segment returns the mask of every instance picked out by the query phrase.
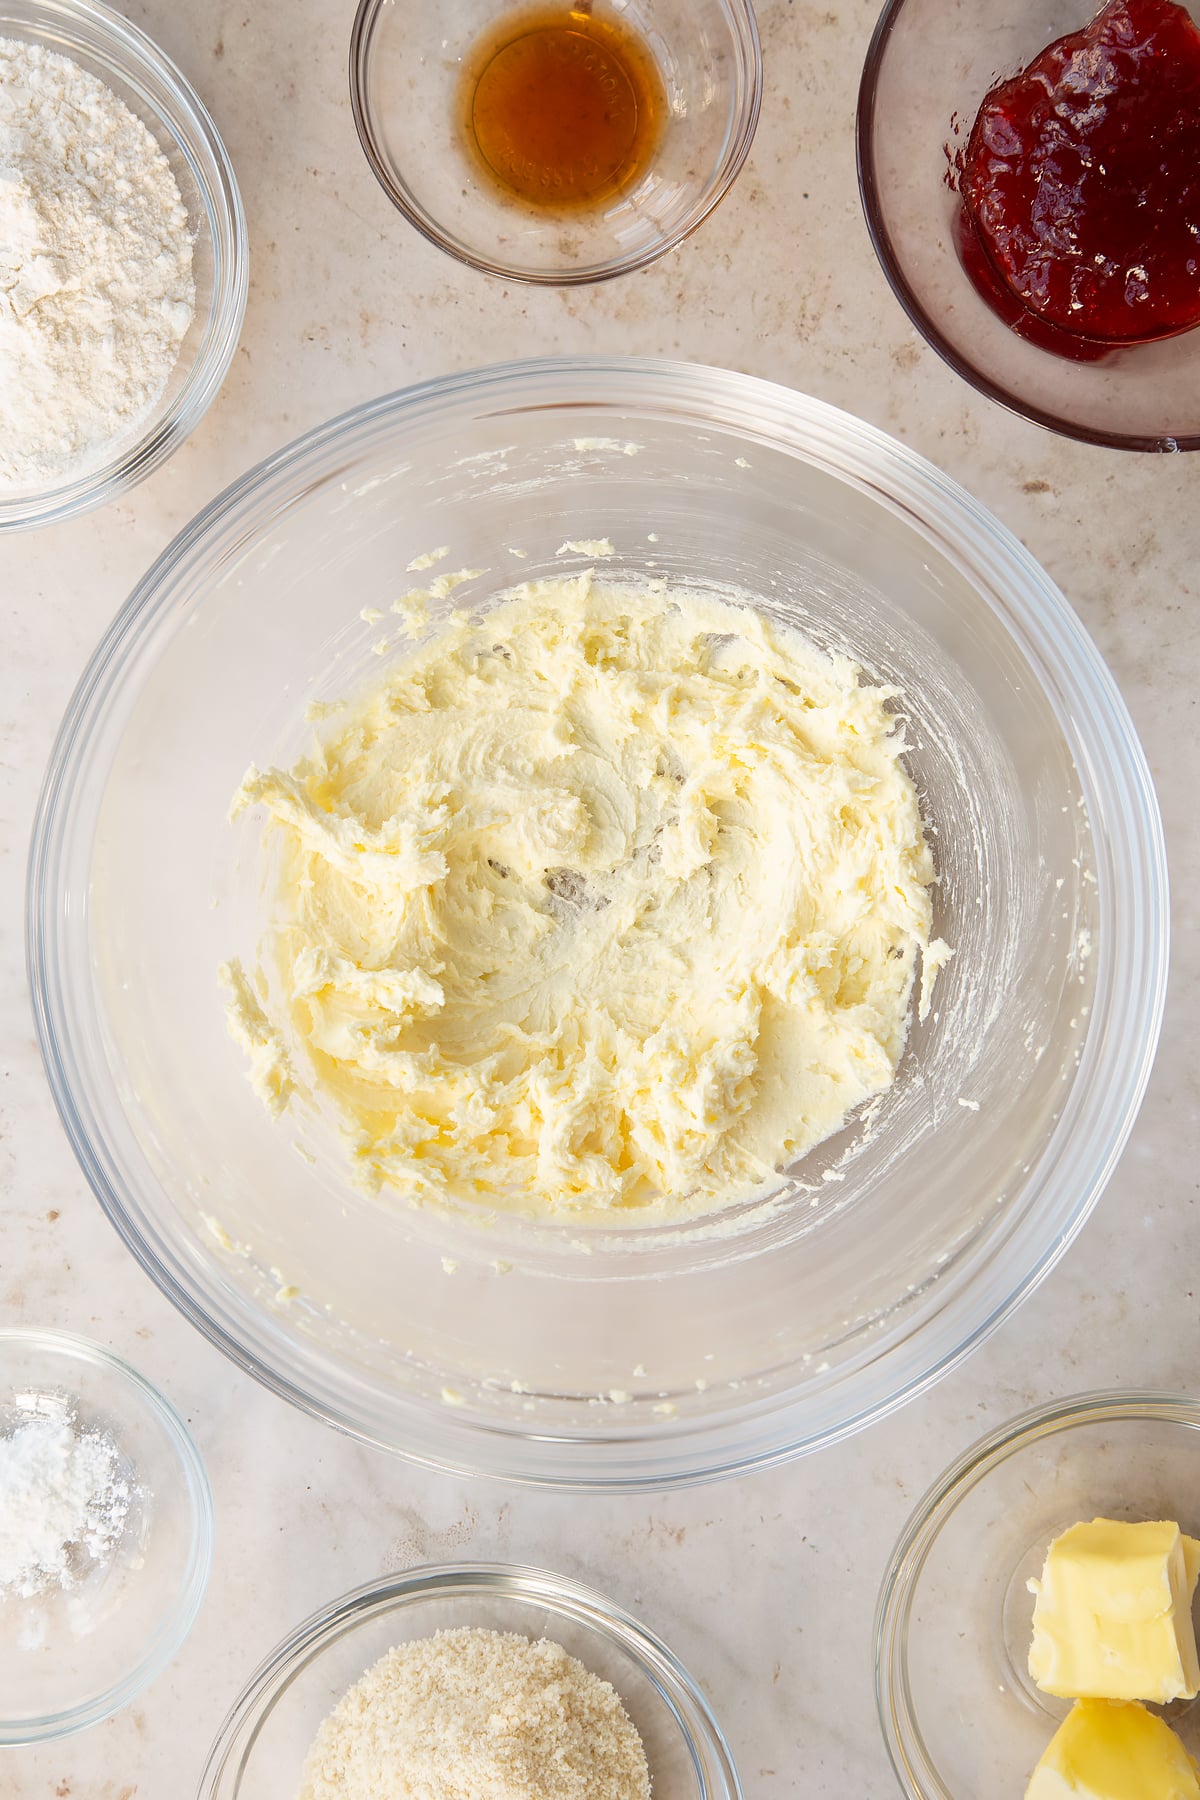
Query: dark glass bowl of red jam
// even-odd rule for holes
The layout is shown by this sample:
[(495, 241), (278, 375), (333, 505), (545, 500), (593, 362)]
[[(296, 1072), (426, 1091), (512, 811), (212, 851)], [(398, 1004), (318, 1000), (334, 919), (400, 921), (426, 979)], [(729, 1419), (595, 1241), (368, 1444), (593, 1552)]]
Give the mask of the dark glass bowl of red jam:
[(869, 230), (886, 277), (915, 327), (951, 366), (985, 395), (1057, 433), (1112, 447), (1168, 452), (1200, 448), (1200, 0), (1017, 0), (1002, 10), (987, 0), (887, 0), (868, 51), (858, 98), (859, 185)]

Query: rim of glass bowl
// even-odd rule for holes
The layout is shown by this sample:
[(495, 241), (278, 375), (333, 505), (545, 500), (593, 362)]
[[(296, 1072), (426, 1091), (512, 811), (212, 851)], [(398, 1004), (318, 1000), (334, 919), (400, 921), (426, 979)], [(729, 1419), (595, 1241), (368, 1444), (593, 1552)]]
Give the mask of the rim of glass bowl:
[(3, 1717), (0, 1696), (0, 1748), (34, 1744), (62, 1738), (102, 1722), (127, 1706), (167, 1667), (188, 1637), (201, 1608), (213, 1564), (215, 1529), (213, 1498), (207, 1472), (191, 1434), (176, 1408), (138, 1370), (103, 1345), (66, 1331), (0, 1325), (0, 1345), (17, 1342), (33, 1350), (46, 1349), (111, 1372), (141, 1395), (163, 1428), (174, 1449), (183, 1474), (192, 1517), (190, 1552), (173, 1608), (161, 1622), (139, 1663), (124, 1679), (93, 1699), (67, 1710), (16, 1720)]
[(1019, 400), (971, 362), (945, 338), (917, 298), (894, 247), (883, 215), (875, 155), (875, 108), (878, 85), (893, 30), (907, 0), (886, 0), (868, 47), (859, 88), (856, 117), (856, 158), (861, 204), (874, 251), (896, 299), (919, 334), (959, 376), (987, 398), (1017, 416), (1065, 437), (1106, 448), (1155, 453), (1200, 450), (1200, 433), (1180, 436), (1116, 432), (1082, 426), (1034, 403)]
[(349, 82), (352, 113), (360, 144), (375, 177), (393, 205), (417, 231), (440, 250), (484, 274), (541, 286), (578, 286), (606, 280), (647, 267), (691, 236), (705, 221), (724, 198), (740, 172), (751, 147), (761, 112), (763, 78), (760, 34), (752, 0), (720, 0), (731, 26), (738, 57), (739, 100), (736, 129), (730, 134), (715, 181), (685, 222), (658, 244), (630, 256), (575, 269), (535, 270), (488, 256), (446, 231), (408, 188), (394, 181), (369, 95), (369, 76), (375, 31), (390, 0), (359, 0), (351, 34), (349, 57)]
[(115, 70), (134, 89), (187, 162), (203, 202), (213, 253), (213, 294), (206, 330), (186, 377), (170, 408), (156, 424), (100, 467), (42, 493), (0, 500), (0, 531), (32, 528), (59, 522), (105, 504), (146, 478), (175, 452), (198, 425), (223, 383), (239, 340), (248, 294), (248, 235), (243, 205), (230, 158), (210, 114), (184, 75), (143, 31), (99, 0), (23, 0), (20, 9), (0, 0), (0, 37), (8, 25), (28, 24), (33, 16), (62, 33), (56, 48), (69, 57), (79, 48), (110, 59)]
[(1155, 1419), (1182, 1425), (1200, 1433), (1200, 1403), (1186, 1394), (1165, 1391), (1124, 1389), (1087, 1391), (1027, 1411), (980, 1438), (939, 1476), (917, 1504), (892, 1553), (881, 1586), (875, 1614), (876, 1702), (882, 1732), (895, 1775), (909, 1800), (962, 1800), (946, 1788), (928, 1756), (910, 1691), (907, 1666), (907, 1634), (915, 1585), (943, 1526), (963, 1496), (1012, 1455), (1043, 1438), (1085, 1422)]
[[(27, 963), (36, 1027), (54, 1100), (85, 1175), (119, 1234), (169, 1299), (238, 1365), (318, 1418), (425, 1466), (561, 1488), (632, 1491), (681, 1485), (774, 1464), (844, 1438), (928, 1386), (984, 1339), (1046, 1274), (1082, 1227), (1125, 1144), (1149, 1075), (1162, 1015), (1167, 969), (1167, 875), (1161, 823), (1148, 767), (1116, 684), (1070, 606), (1023, 545), (963, 489), (910, 449), (836, 408), (755, 377), (683, 363), (598, 357), (549, 359), (495, 366), (427, 382), (372, 401), (318, 428), (244, 475), (187, 525), (142, 579), (101, 640), (68, 706), (45, 776), (34, 827), (28, 876)], [(64, 942), (79, 919), (61, 904), (64, 868), (95, 821), (86, 793), (89, 771), (107, 766), (104, 737), (109, 706), (161, 621), (192, 602), (190, 583), (300, 495), (341, 471), (358, 451), (389, 438), (400, 421), (509, 416), (568, 408), (595, 416), (598, 433), (626, 432), (638, 409), (698, 430), (722, 430), (816, 463), (907, 520), (972, 582), (1037, 670), (1071, 748), (1095, 834), (1096, 873), (1104, 926), (1096, 942), (1096, 999), (1080, 1065), (1052, 1137), (1015, 1202), (1007, 1234), (979, 1260), (950, 1269), (878, 1354), (852, 1368), (708, 1420), (656, 1422), (593, 1439), (478, 1425), (445, 1406), (431, 1408), (371, 1385), (309, 1344), (287, 1339), (271, 1314), (169, 1238), (149, 1168), (125, 1169), (110, 1144), (92, 1072), (103, 1056), (65, 969)]]
[(666, 1644), (631, 1615), (593, 1588), (548, 1571), (518, 1564), (473, 1562), (430, 1565), (361, 1585), (311, 1615), (274, 1648), (247, 1681), (218, 1732), (198, 1784), (196, 1800), (210, 1800), (234, 1755), (245, 1760), (274, 1704), (296, 1676), (333, 1641), (366, 1616), (408, 1608), (441, 1595), (510, 1596), (542, 1606), (555, 1615), (586, 1626), (628, 1652), (674, 1717), (688, 1747), (702, 1800), (741, 1800), (742, 1788), (728, 1743), (711, 1707), (690, 1674)]

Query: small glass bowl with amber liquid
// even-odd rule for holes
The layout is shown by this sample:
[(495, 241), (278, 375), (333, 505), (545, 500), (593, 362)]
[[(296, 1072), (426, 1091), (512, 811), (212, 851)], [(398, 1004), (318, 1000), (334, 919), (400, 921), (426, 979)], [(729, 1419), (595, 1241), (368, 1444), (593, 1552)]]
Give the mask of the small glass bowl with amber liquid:
[(751, 0), (631, 0), (623, 6), (590, 0), (567, 6), (534, 2), (499, 9), (480, 0), (361, 0), (351, 46), (351, 90), (356, 125), (369, 162), (392, 203), (434, 244), (485, 272), (514, 279), (564, 285), (598, 280), (647, 265), (697, 228), (727, 192), (748, 152), (759, 112), (762, 64)]
[(648, 44), (622, 21), (591, 10), (558, 7), (514, 11), (485, 33), (463, 64), (459, 90), (459, 124), (463, 139), (483, 175), (505, 194), (530, 206), (561, 213), (602, 206), (640, 181), (651, 164), (668, 119), (663, 78)]

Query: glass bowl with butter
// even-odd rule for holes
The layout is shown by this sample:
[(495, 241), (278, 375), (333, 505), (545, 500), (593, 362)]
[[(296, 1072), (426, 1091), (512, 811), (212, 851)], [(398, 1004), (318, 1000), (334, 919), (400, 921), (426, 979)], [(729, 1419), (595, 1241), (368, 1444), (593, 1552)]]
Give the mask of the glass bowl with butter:
[[(1028, 1788), (1032, 1797), (1076, 1790), (1052, 1785), (1055, 1774), (1079, 1779), (1081, 1767), (1102, 1768), (1115, 1755), (1129, 1768), (1144, 1768), (1138, 1795), (1191, 1793), (1188, 1758), (1200, 1757), (1193, 1609), (1200, 1523), (1196, 1471), (1200, 1448), (1200, 1407), (1188, 1395), (1119, 1391), (1074, 1396), (1024, 1415), (982, 1439), (943, 1475), (918, 1506), (895, 1548), (881, 1590), (876, 1620), (877, 1698), (884, 1737), (902, 1790), (914, 1800), (957, 1800), (980, 1791), (980, 1770), (988, 1771), (988, 1790), (1022, 1796), (1043, 1759), (1042, 1785)], [(1176, 1765), (1183, 1771), (1181, 1788), (1156, 1786), (1156, 1770)]]
[[(452, 376), (373, 403), (332, 423), (249, 474), (204, 512), (145, 576), (90, 665), (70, 709), (48, 772), (30, 867), (30, 973), (48, 1076), (85, 1172), (120, 1232), (167, 1292), (226, 1351), (263, 1381), (341, 1428), (430, 1464), (548, 1484), (636, 1490), (772, 1463), (835, 1440), (898, 1404), (965, 1353), (1036, 1283), (1084, 1221), (1130, 1130), (1149, 1067), (1162, 1003), (1167, 929), (1161, 832), (1148, 773), (1116, 687), (1062, 595), (999, 523), (932, 466), (864, 424), (772, 384), (733, 373), (640, 360), (553, 359)], [(526, 807), (521, 750), (503, 738), (516, 622), (487, 636), (512, 585), (567, 582), (660, 597), (667, 634), (700, 605), (734, 609), (699, 633), (723, 718), (742, 718), (764, 632), (799, 634), (860, 668), (878, 703), (904, 717), (904, 754), (938, 877), (928, 890), (930, 936), (955, 954), (941, 967), (925, 1017), (913, 986), (893, 1080), (811, 1153), (779, 1169), (774, 1192), (693, 1214), (526, 1217), (446, 1178), (435, 1197), (427, 1182), (451, 1125), (475, 1128), (478, 1094), (426, 1079), (455, 1046), (433, 1025), (414, 1061), (409, 1046), (360, 1027), (382, 992), (435, 1010), (456, 973), (438, 947), (418, 982), (371, 948), (327, 983), (326, 946), (304, 952), (308, 997), (341, 984), (316, 1061), (277, 1003), (276, 958), (259, 957), (285, 910), (252, 764), (286, 811), (289, 773), (319, 742), (341, 769), (336, 810), (348, 861), (441, 879), (434, 836), (461, 785), (446, 769), (393, 815), (393, 801), (352, 820), (353, 743), (379, 739), (353, 710), (415, 669), (429, 693), (477, 698), (480, 729), (467, 764), (508, 782), (504, 803), (479, 820), (481, 854), (467, 892), (503, 919), (504, 893), (534, 854), (544, 865), (538, 929), (563, 966), (631, 897), (659, 892), (615, 865), (590, 910), (577, 882), (579, 796)], [(737, 771), (739, 795), (645, 845), (647, 866), (704, 887), (707, 832), (736, 845), (768, 809), (776, 738), (798, 698), (775, 678), (759, 690), (755, 767)], [(400, 1081), (422, 1077), (381, 1187), (367, 1177), (398, 1110), (359, 1109), (348, 1145), (335, 1104), (309, 1078), (353, 1041)], [(631, 705), (661, 675), (621, 660), (641, 627), (623, 602), (579, 633), (588, 668), (607, 669)], [(658, 1118), (692, 1104), (703, 1127), (754, 1072), (734, 1057), (726, 1090), (657, 1052)], [(246, 1075), (271, 1091), (273, 1028), (306, 1089), (273, 1117)], [(489, 1043), (495, 1078), (555, 1091), (561, 1065), (513, 1069)], [(631, 783), (649, 801), (681, 775), (663, 746)], [(787, 885), (769, 865), (747, 897), (761, 932), (761, 904)], [(432, 721), (396, 688), (379, 723)], [(481, 969), (499, 992), (513, 971), (508, 939)], [(226, 1020), (235, 963), (245, 974), (239, 1043)], [(611, 1172), (626, 1172), (598, 1113), (594, 1144)], [(534, 734), (542, 750), (567, 755), (562, 718)], [(689, 683), (666, 680), (656, 731)], [(791, 969), (790, 927), (763, 951)], [(485, 842), (512, 826), (511, 858)], [(460, 647), (423, 662), (441, 632)], [(776, 1102), (787, 1113), (793, 1088), (777, 1081)]]

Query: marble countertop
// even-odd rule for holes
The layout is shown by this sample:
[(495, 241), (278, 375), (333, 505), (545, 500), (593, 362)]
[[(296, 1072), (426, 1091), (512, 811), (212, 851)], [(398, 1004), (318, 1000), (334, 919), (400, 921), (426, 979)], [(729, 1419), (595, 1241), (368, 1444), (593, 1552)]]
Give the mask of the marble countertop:
[[(405, 226), (376, 185), (357, 146), (345, 85), (351, 0), (251, 7), (249, 0), (127, 0), (126, 9), (189, 75), (216, 118), (238, 171), (249, 217), (253, 275), (245, 332), (225, 388), (193, 439), (154, 477), (103, 513), (0, 544), (0, 601), (4, 606), (0, 964), (3, 1081), (0, 1085), (0, 1321), (72, 1328), (111, 1344), (165, 1389), (189, 1419), (210, 1469), (218, 1512), (219, 1558), (200, 1622), (173, 1666), (122, 1716), (57, 1746), (0, 1752), (0, 1792), (9, 1800), (187, 1800), (223, 1714), (255, 1663), (301, 1618), (351, 1585), (420, 1560), (478, 1556), (531, 1561), (588, 1580), (642, 1616), (696, 1672), (727, 1730), (749, 1796), (765, 1800), (895, 1794), (873, 1708), (871, 1632), (876, 1583), (913, 1502), (954, 1453), (1014, 1411), (1072, 1390), (1111, 1384), (1195, 1386), (1200, 1338), (1200, 1190), (1195, 1073), (1200, 685), (1198, 468), (1186, 458), (1133, 457), (1069, 444), (1003, 413), (963, 385), (911, 331), (876, 265), (858, 207), (851, 133), (858, 75), (877, 0), (759, 0), (767, 81), (762, 122), (750, 160), (731, 196), (696, 237), (643, 275), (575, 292), (508, 287), (453, 264)], [(1022, 538), (1063, 588), (1115, 671), (1149, 755), (1165, 818), (1173, 886), (1173, 967), (1164, 1035), (1145, 1106), (1116, 1176), (1079, 1241), (1016, 1316), (936, 1389), (850, 1443), (767, 1474), (658, 1498), (562, 1498), (420, 1472), (311, 1422), (237, 1372), (175, 1313), (122, 1248), (80, 1175), (49, 1099), (23, 989), (23, 864), (37, 788), (61, 712), (99, 634), (142, 571), (201, 504), (254, 461), (327, 417), (390, 388), (478, 363), (552, 351), (669, 354), (767, 375), (847, 408), (904, 439), (966, 485)]]

